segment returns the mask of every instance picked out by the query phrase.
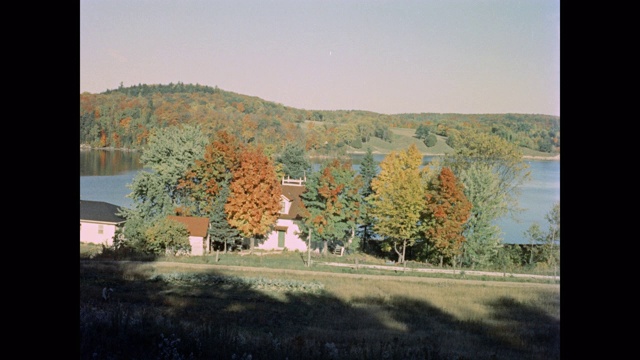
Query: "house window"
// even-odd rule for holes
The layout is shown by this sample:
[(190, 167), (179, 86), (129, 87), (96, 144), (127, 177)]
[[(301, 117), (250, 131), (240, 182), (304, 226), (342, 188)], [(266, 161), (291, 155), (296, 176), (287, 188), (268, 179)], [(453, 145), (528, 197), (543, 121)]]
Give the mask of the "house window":
[(103, 234), (104, 230), (103, 225), (98, 225), (98, 234)]
[(285, 214), (286, 212), (286, 203), (283, 199), (280, 203), (281, 208), (280, 209), (280, 213)]

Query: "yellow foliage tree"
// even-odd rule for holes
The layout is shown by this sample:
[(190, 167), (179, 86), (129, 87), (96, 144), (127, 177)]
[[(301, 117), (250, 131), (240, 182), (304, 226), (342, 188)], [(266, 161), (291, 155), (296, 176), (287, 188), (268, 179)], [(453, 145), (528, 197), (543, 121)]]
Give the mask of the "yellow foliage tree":
[(393, 249), (398, 256), (400, 262), (405, 262), (406, 248), (413, 245), (419, 236), (421, 211), (424, 206), (424, 187), (420, 167), (423, 158), (414, 143), (407, 150), (400, 152), (392, 152), (379, 164), (381, 171), (371, 182), (373, 194), (368, 198), (372, 206), (370, 212), (374, 222), (374, 227), (377, 233), (385, 237), (385, 241), (388, 250)]

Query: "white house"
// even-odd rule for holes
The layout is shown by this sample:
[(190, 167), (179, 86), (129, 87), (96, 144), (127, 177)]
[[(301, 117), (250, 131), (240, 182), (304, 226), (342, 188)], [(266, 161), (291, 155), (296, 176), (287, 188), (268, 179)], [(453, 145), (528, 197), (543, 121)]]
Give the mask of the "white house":
[(119, 211), (119, 206), (105, 202), (80, 200), (80, 242), (88, 243), (103, 244), (110, 247), (113, 243), (113, 239), (117, 228), (121, 227), (125, 224), (125, 219), (117, 215)]
[(302, 239), (298, 236), (299, 228), (294, 221), (302, 219), (301, 212), (303, 208), (302, 202), (300, 195), (305, 191), (304, 180), (283, 179), (281, 185), (282, 190), (280, 215), (273, 231), (267, 235), (266, 240), (255, 246), (256, 249), (273, 250), (279, 250), (283, 249), (305, 251), (307, 250), (307, 243), (306, 239)]
[(168, 216), (169, 219), (185, 224), (189, 232), (189, 240), (191, 247), (191, 251), (190, 255), (202, 255), (210, 252), (210, 236), (208, 231), (210, 227), (210, 223), (208, 218), (204, 217), (180, 216)]

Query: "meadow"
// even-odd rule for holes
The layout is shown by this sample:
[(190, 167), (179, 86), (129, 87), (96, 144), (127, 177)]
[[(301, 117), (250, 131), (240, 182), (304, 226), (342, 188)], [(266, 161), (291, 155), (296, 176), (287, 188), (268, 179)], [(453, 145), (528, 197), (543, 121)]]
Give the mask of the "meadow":
[[(218, 257), (204, 257), (198, 261), (181, 258), (150, 261), (124, 261), (106, 260), (97, 254), (89, 255), (85, 249), (80, 261), (80, 347), (82, 359), (402, 359), (558, 359), (560, 355), (560, 287), (558, 283), (463, 277), (419, 276), (319, 266), (305, 267), (298, 253), (263, 256), (231, 254)], [(104, 287), (113, 289), (108, 300), (101, 298)]]

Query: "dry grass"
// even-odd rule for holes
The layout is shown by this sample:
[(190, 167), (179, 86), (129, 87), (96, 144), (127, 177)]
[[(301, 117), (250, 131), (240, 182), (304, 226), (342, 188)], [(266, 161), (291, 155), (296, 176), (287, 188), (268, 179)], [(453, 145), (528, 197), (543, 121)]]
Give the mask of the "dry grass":
[[(266, 272), (262, 269), (188, 265), (149, 263), (130, 263), (83, 261), (81, 265), (80, 300), (86, 323), (82, 344), (88, 357), (94, 352), (114, 358), (127, 358), (130, 354), (119, 356), (101, 339), (90, 314), (106, 309), (117, 310), (129, 317), (146, 319), (146, 341), (153, 347), (170, 331), (181, 339), (181, 346), (175, 345), (175, 350), (183, 355), (193, 351), (194, 358), (229, 358), (233, 355), (252, 354), (254, 358), (305, 358), (361, 359), (394, 358), (489, 359), (559, 359), (559, 285), (511, 283), (410, 277), (394, 278), (355, 274), (303, 273), (286, 270)], [(100, 303), (100, 291), (106, 285), (116, 289), (111, 303)], [(136, 328), (130, 328), (128, 338), (136, 339)], [(126, 341), (119, 345), (120, 352), (127, 348)], [(217, 344), (216, 351), (202, 343)], [(132, 351), (142, 346), (139, 340)], [(121, 323), (118, 331), (123, 332)]]

